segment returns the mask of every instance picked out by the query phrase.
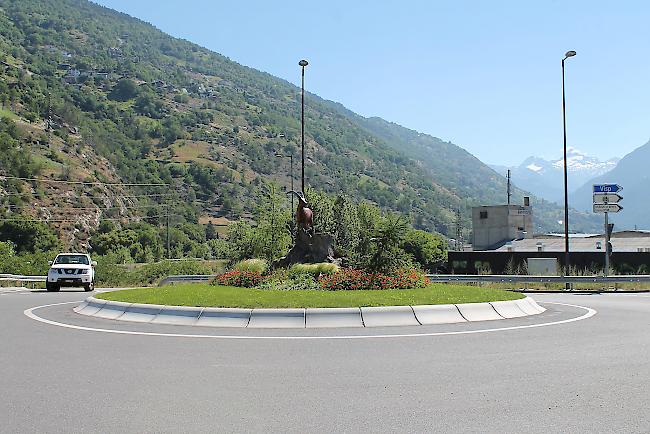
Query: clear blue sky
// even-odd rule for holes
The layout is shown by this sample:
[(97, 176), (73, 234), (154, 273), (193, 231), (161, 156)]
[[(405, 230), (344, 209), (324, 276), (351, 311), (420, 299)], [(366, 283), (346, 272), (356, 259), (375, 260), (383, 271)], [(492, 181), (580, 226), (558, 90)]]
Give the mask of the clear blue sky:
[(601, 158), (622, 156), (650, 139), (650, 25), (650, 3), (625, 1), (343, 1), (190, 0), (178, 1), (139, 0), (101, 0), (97, 2), (137, 17), (174, 36), (190, 40), (242, 63), (299, 84), (299, 58), (309, 59), (306, 82), (309, 91), (338, 102), (363, 115), (380, 117), (461, 145), (487, 163), (516, 164), (528, 156), (560, 157), (562, 152), (561, 73), (560, 62), (566, 50), (575, 49), (579, 55), (567, 61), (568, 131), (569, 145)]

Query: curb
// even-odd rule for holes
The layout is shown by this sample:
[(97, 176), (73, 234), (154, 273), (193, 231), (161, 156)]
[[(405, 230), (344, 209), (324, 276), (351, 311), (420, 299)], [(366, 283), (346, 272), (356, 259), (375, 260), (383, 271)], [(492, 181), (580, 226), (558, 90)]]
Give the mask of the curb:
[(411, 326), (442, 324), (508, 319), (540, 314), (546, 310), (529, 297), (516, 300), (479, 303), (436, 305), (344, 308), (254, 309), (230, 308), (211, 308), (138, 304), (110, 301), (89, 297), (73, 310), (78, 314), (100, 318), (143, 323), (236, 328), (337, 328), (360, 327)]

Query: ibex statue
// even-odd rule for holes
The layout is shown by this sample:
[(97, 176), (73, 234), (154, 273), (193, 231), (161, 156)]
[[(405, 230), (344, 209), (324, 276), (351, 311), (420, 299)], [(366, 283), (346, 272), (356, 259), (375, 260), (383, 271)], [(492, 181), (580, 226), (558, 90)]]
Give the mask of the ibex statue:
[(306, 231), (312, 230), (313, 226), (313, 213), (311, 209), (307, 207), (307, 203), (305, 197), (303, 193), (291, 190), (286, 193), (289, 194), (294, 194), (298, 199), (298, 204), (295, 216), (297, 227)]

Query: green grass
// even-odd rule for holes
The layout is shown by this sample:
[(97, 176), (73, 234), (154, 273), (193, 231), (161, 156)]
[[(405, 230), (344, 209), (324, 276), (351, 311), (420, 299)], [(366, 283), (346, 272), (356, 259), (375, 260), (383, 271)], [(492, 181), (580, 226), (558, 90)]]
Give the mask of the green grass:
[(183, 284), (152, 288), (141, 288), (97, 294), (97, 297), (108, 300), (140, 303), (185, 306), (217, 307), (266, 308), (347, 307), (440, 304), (481, 302), (518, 299), (524, 297), (524, 295), (503, 290), (443, 284), (433, 284), (425, 288), (417, 289), (395, 290), (324, 291), (303, 290), (287, 291), (262, 290), (221, 286), (214, 286), (206, 284)]

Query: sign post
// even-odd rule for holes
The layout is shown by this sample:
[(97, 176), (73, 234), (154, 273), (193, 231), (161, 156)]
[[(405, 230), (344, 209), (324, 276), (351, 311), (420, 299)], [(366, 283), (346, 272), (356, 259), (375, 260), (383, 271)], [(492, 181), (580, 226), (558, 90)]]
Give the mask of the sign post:
[(605, 261), (604, 276), (607, 277), (609, 273), (609, 263), (610, 259), (609, 244), (609, 233), (608, 229), (609, 227), (608, 216), (608, 212), (604, 212), (605, 222)]
[(609, 273), (610, 261), (610, 225), (608, 219), (608, 215), (610, 212), (617, 213), (624, 208), (617, 203), (624, 198), (617, 193), (622, 191), (623, 187), (617, 184), (595, 184), (593, 187), (593, 213), (604, 213), (605, 255), (605, 259), (604, 276), (607, 277)]

